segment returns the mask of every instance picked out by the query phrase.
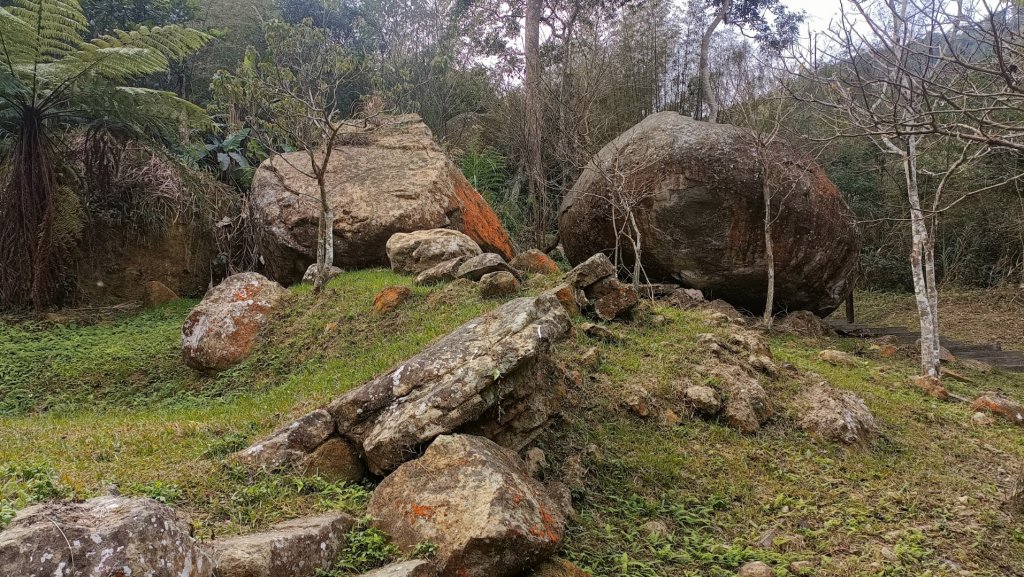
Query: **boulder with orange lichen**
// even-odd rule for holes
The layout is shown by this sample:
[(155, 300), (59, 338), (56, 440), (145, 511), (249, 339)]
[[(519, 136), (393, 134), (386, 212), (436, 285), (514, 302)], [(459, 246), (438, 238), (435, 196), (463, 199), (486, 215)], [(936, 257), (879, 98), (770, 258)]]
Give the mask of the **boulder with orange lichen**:
[[(326, 175), (327, 198), (334, 211), (334, 264), (346, 269), (389, 265), (386, 243), (394, 234), (441, 228), (452, 229), (466, 234), (484, 250), (511, 260), (515, 252), (508, 234), (495, 213), (438, 146), (429, 129), (416, 114), (383, 118), (381, 124), (370, 129), (346, 128), (331, 158)], [(270, 276), (285, 284), (298, 282), (308, 266), (316, 261), (316, 244), (320, 211), (317, 181), (308, 177), (310, 160), (302, 151), (277, 155), (263, 163), (254, 175), (251, 197), (256, 222), (262, 230), (260, 247)]]
[(540, 482), (530, 477), (522, 460), (514, 453), (485, 438), (469, 435), (446, 435), (436, 438), (419, 459), (404, 464), (381, 482), (370, 501), (367, 512), (401, 550), (409, 553), (420, 543), (430, 543), (438, 547), (432, 561), (439, 577), (509, 577), (531, 568), (556, 553), (565, 533), (564, 513)]
[(209, 291), (203, 299), (187, 316), (182, 327), (182, 356), (187, 365), (195, 369), (205, 371), (219, 371), (238, 364), (250, 355), (255, 347), (260, 333), (269, 321), (271, 313), (281, 305), (288, 295), (288, 291), (278, 284), (257, 273), (247, 272), (231, 276)]

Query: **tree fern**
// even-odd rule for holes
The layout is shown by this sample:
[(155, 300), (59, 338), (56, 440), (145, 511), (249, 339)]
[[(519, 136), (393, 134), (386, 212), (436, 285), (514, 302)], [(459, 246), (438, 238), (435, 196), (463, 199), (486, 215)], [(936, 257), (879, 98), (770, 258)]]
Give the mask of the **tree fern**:
[(59, 273), (59, 260), (53, 251), (57, 175), (66, 168), (53, 150), (65, 143), (60, 142), (74, 127), (104, 127), (132, 137), (162, 140), (173, 138), (183, 125), (210, 122), (201, 109), (171, 93), (129, 86), (129, 80), (167, 70), (172, 61), (182, 59), (204, 46), (210, 39), (206, 33), (176, 25), (120, 31), (89, 40), (84, 38), (88, 22), (77, 0), (10, 0), (10, 5), (0, 8), (0, 149), (9, 168), (0, 192), (0, 306), (32, 303), (39, 309), (50, 302)]

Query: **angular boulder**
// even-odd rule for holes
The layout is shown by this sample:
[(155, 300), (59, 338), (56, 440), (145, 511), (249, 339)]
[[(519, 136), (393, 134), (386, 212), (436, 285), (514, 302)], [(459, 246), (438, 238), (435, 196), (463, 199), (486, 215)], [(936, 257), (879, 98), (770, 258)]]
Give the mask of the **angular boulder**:
[(408, 551), (420, 543), (428, 542), (438, 546), (433, 562), (440, 577), (510, 577), (532, 567), (557, 552), (565, 530), (563, 513), (541, 484), (529, 476), (524, 464), (514, 453), (484, 438), (468, 435), (445, 435), (435, 439), (421, 458), (403, 465), (381, 482), (370, 501), (367, 511), (400, 549)]
[(396, 233), (387, 241), (386, 250), (393, 271), (413, 275), (417, 275), (441, 263), (460, 257), (474, 257), (482, 253), (478, 244), (466, 235), (458, 231), (449, 229), (431, 229), (404, 233)]
[(347, 535), (356, 524), (356, 519), (340, 512), (294, 519), (274, 525), (269, 531), (215, 540), (203, 545), (214, 564), (216, 577), (312, 577), (331, 567), (335, 559), (347, 543)]
[(403, 304), (412, 296), (412, 292), (408, 287), (400, 286), (391, 286), (383, 289), (374, 296), (373, 305), (374, 311), (379, 314), (386, 314), (395, 310)]
[(430, 285), (453, 280), (457, 278), (458, 272), (461, 265), (469, 258), (464, 256), (451, 259), (440, 263), (418, 274), (414, 281), (418, 285)]
[(873, 416), (863, 399), (850, 392), (837, 389), (824, 382), (807, 389), (797, 401), (800, 427), (806, 431), (828, 440), (865, 448), (879, 431)]
[(156, 307), (178, 299), (178, 295), (164, 284), (158, 281), (149, 281), (144, 285), (143, 302), (144, 306), (148, 308)]
[(517, 270), (528, 273), (544, 275), (554, 274), (558, 273), (560, 269), (555, 261), (541, 251), (536, 249), (531, 249), (527, 251), (519, 254), (508, 264)]
[(481, 297), (488, 298), (508, 296), (517, 293), (520, 289), (520, 284), (517, 278), (511, 273), (504, 271), (499, 271), (484, 275), (479, 282), (479, 290)]
[(491, 253), (485, 253), (478, 256), (467, 259), (459, 268), (457, 275), (460, 278), (465, 278), (474, 281), (478, 281), (485, 275), (496, 272), (507, 272), (518, 277), (518, 272), (511, 268), (501, 256)]
[(572, 326), (568, 315), (553, 294), (516, 299), (466, 323), (391, 370), (334, 400), (328, 407), (305, 416), (238, 454), (251, 463), (276, 467), (299, 462), (334, 435), (341, 435), (361, 451), (371, 472), (383, 476), (416, 455), (438, 435), (461, 431), (483, 435), (517, 451), (527, 445), (558, 409), (564, 394), (561, 371), (549, 354), (552, 343), (567, 336)]
[[(312, 284), (316, 281), (316, 277), (320, 269), (320, 265), (314, 263), (307, 268), (302, 278), (302, 282), (308, 284)], [(334, 266), (330, 266), (324, 276), (325, 282), (330, 280), (342, 274), (343, 270), (341, 268)]]
[[(594, 158), (563, 200), (559, 213), (560, 240), (570, 262), (577, 265), (598, 251), (610, 251), (616, 246), (607, 174), (624, 174), (623, 189), (643, 198), (635, 215), (643, 240), (643, 267), (651, 280), (676, 281), (754, 313), (763, 312), (767, 281), (761, 170), (748, 134), (738, 127), (695, 121), (672, 111), (651, 115), (604, 147)], [(776, 277), (774, 302), (778, 310), (809, 310), (823, 317), (837, 308), (851, 290), (859, 251), (859, 239), (852, 213), (817, 163), (778, 140), (768, 151), (771, 165), (779, 168), (778, 180), (787, 184), (773, 227)], [(625, 253), (627, 268), (633, 266)]]
[(270, 318), (271, 313), (283, 304), (289, 293), (280, 285), (257, 273), (249, 272), (230, 276), (208, 292), (201, 302), (187, 316), (182, 327), (182, 353), (185, 363), (196, 370), (207, 371), (219, 371), (238, 364), (250, 355), (256, 345), (258, 337)]
[(1011, 423), (1018, 425), (1024, 425), (1024, 406), (1000, 392), (984, 392), (971, 405), (971, 409), (977, 412), (987, 412), (998, 416)]
[(152, 499), (104, 496), (77, 503), (50, 503), (32, 506), (22, 510), (0, 535), (0, 574), (20, 577), (43, 576), (109, 577), (114, 575), (164, 577), (212, 577), (213, 563), (192, 538), (190, 524), (169, 507)]
[[(605, 254), (597, 253), (565, 274), (563, 278), (564, 286), (571, 288), (571, 296), (576, 299), (581, 310), (603, 321), (608, 321), (627, 315), (639, 301), (639, 295), (633, 286), (623, 283), (617, 278), (615, 266)], [(571, 305), (566, 303), (570, 294), (566, 293), (560, 298), (568, 309)]]
[[(347, 128), (334, 150), (327, 171), (327, 196), (334, 213), (333, 223), (335, 264), (345, 269), (389, 265), (385, 244), (395, 233), (440, 228), (448, 228), (464, 232), (486, 251), (493, 251), (510, 260), (515, 254), (508, 235), (496, 215), (434, 141), (430, 131), (417, 115), (384, 118), (380, 125), (369, 129)], [(272, 156), (254, 174), (251, 195), (253, 211), (263, 233), (260, 248), (270, 275), (284, 284), (297, 283), (308, 265), (315, 261), (319, 214), (319, 191), (315, 180), (308, 177), (310, 162), (304, 151)]]

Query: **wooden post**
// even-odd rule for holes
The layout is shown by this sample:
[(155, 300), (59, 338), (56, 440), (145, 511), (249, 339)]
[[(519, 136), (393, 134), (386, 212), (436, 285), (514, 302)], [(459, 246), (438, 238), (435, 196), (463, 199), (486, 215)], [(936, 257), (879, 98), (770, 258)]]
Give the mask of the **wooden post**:
[(851, 290), (846, 299), (846, 320), (848, 324), (854, 324), (855, 320), (854, 297), (854, 292)]

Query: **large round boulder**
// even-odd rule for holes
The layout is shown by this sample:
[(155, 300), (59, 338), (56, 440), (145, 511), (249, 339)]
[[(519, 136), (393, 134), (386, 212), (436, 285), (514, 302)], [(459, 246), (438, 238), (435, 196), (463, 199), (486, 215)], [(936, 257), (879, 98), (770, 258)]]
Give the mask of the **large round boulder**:
[(257, 273), (248, 272), (230, 276), (208, 292), (201, 302), (187, 316), (182, 327), (182, 356), (187, 365), (200, 371), (219, 371), (238, 364), (250, 355), (256, 346), (258, 336), (269, 321), (270, 314), (282, 304), (289, 293), (280, 285)]
[[(604, 147), (589, 164), (564, 200), (559, 213), (560, 240), (570, 262), (576, 265), (600, 251), (610, 253), (616, 247), (611, 198), (631, 197), (639, 202), (634, 214), (642, 239), (642, 264), (650, 280), (679, 282), (754, 313), (763, 312), (767, 282), (767, 261), (765, 256), (763, 182), (757, 150), (747, 132), (735, 126), (694, 121), (673, 111), (651, 115)], [(764, 152), (770, 166), (769, 181), (774, 206), (772, 232), (776, 276), (775, 305), (778, 310), (809, 310), (819, 315), (831, 313), (851, 290), (860, 245), (853, 215), (836, 189), (815, 162), (778, 140)], [(626, 263), (631, 269), (629, 250), (625, 250)]]
[[(510, 239), (495, 213), (434, 141), (429, 128), (415, 115), (386, 118), (377, 126), (366, 129), (354, 128), (342, 133), (340, 144), (333, 150), (326, 176), (327, 197), (334, 213), (334, 264), (345, 269), (389, 265), (386, 243), (396, 233), (447, 227), (465, 233), (483, 249), (510, 259), (515, 255)], [(260, 248), (271, 277), (285, 285), (299, 281), (307, 267), (315, 261), (320, 209), (318, 184), (311, 176), (310, 160), (304, 151), (273, 156), (263, 163), (254, 176), (251, 195), (254, 215), (261, 230)]]

